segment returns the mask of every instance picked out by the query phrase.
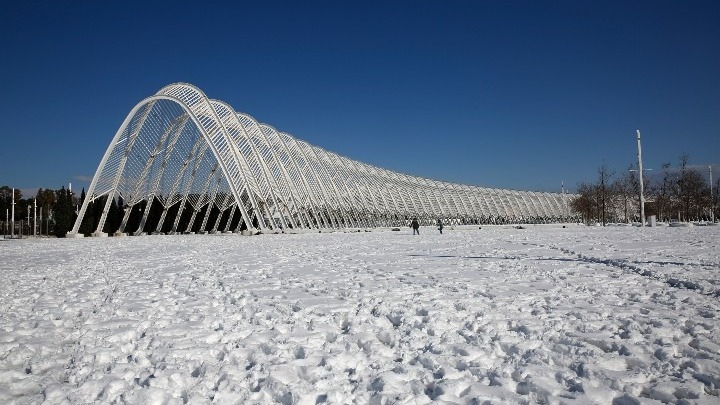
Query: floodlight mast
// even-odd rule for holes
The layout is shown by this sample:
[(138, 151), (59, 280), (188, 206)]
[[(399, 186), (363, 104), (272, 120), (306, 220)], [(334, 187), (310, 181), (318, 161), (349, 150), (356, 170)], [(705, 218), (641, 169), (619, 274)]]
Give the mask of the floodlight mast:
[(638, 159), (638, 164), (639, 182), (640, 194), (641, 226), (644, 227), (645, 225), (644, 188), (642, 160), (641, 143), (641, 139), (640, 130), (637, 130), (637, 137)]
[(561, 181), (561, 189), (563, 204), (563, 215), (568, 215), (568, 206), (567, 201), (565, 197), (564, 181)]
[(12, 217), (11, 224), (11, 239), (15, 238), (14, 237), (14, 218), (15, 210), (14, 191), (14, 187), (12, 190), (11, 215), (11, 219)]
[(710, 192), (710, 200), (711, 222), (713, 223), (715, 222), (714, 211), (713, 190), (712, 168), (712, 165), (709, 165), (709, 172)]

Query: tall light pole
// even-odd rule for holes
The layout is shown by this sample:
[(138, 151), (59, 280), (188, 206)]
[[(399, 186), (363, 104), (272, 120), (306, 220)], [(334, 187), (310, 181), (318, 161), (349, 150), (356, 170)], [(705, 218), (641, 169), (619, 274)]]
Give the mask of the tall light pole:
[(709, 165), (709, 171), (710, 179), (709, 177), (710, 185), (710, 196), (711, 216), (711, 222), (713, 223), (715, 222), (714, 213), (714, 209), (713, 190), (712, 169), (712, 165)]
[(637, 130), (637, 137), (638, 159), (638, 166), (640, 193), (641, 226), (644, 227), (645, 225), (644, 188), (642, 160), (641, 143), (641, 136), (639, 130)]
[(35, 198), (34, 201), (33, 223), (33, 236), (37, 236), (37, 198)]
[(14, 209), (15, 205), (14, 198), (14, 188), (12, 189), (11, 216), (11, 239), (14, 238), (14, 215), (15, 211)]
[(566, 213), (565, 204), (565, 198), (564, 185), (564, 181), (561, 181), (561, 189), (563, 204), (563, 215), (567, 214)]

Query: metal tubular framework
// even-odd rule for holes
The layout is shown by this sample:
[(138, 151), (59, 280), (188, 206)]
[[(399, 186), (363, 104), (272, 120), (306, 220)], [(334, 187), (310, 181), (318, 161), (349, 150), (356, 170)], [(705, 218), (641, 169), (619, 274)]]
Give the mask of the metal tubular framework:
[[(269, 230), (320, 228), (364, 228), (405, 226), (415, 216), (422, 224), (429, 225), (440, 219), (449, 224), (540, 223), (574, 221), (566, 212), (563, 194), (485, 188), (437, 181), (394, 172), (350, 159), (309, 144), (258, 122), (249, 115), (237, 112), (223, 102), (209, 99), (196, 87), (182, 82), (165, 87), (133, 108), (113, 138), (98, 167), (71, 233), (77, 235), (90, 203), (102, 201), (100, 217), (93, 235), (103, 235), (112, 201), (122, 201), (122, 217), (117, 232), (139, 235), (145, 232), (162, 233), (193, 232), (228, 232), (242, 229)], [(151, 221), (151, 209), (158, 213), (157, 220)], [(129, 220), (134, 212), (139, 220)]]

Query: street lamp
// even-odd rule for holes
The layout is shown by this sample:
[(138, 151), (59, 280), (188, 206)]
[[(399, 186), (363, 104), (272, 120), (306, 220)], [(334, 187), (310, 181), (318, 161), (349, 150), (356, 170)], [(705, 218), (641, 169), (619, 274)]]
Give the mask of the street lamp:
[(637, 130), (637, 136), (638, 158), (638, 171), (639, 175), (640, 197), (641, 223), (641, 226), (644, 227), (645, 225), (645, 209), (644, 205), (645, 201), (644, 198), (643, 169), (642, 164), (641, 141), (641, 137), (640, 132), (641, 131)]
[[(632, 172), (639, 172), (639, 170), (635, 169), (630, 169), (627, 171)], [(651, 171), (654, 169), (650, 169), (644, 168), (646, 169), (641, 169), (644, 171)], [(645, 184), (641, 184), (641, 189), (640, 193), (643, 194), (642, 190), (644, 185)], [(640, 198), (643, 202), (644, 204), (644, 198)], [(643, 178), (641, 175), (641, 183)], [(641, 206), (641, 212), (642, 210), (643, 206), (642, 208)], [(641, 214), (642, 216), (642, 211)], [(644, 197), (643, 195), (642, 197)]]
[[(561, 181), (561, 189), (563, 204), (563, 215), (567, 216), (565, 217), (567, 218), (568, 216), (568, 212), (567, 201), (565, 197), (564, 181)], [(562, 219), (565, 220), (567, 220), (566, 219)]]
[(11, 216), (11, 239), (15, 238), (14, 237), (14, 219), (15, 209), (14, 192), (14, 188), (12, 189)]
[(710, 197), (711, 217), (711, 222), (713, 223), (715, 222), (714, 213), (714, 209), (713, 190), (712, 169), (712, 165), (709, 165), (709, 172), (710, 178), (709, 176), (710, 186)]

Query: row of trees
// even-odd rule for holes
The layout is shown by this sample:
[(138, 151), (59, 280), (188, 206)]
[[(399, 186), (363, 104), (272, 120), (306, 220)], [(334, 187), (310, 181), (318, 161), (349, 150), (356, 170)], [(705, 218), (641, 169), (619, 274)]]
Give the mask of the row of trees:
[[(64, 236), (72, 227), (76, 216), (75, 210), (79, 202), (75, 195), (63, 187), (59, 190), (39, 189), (34, 198), (23, 198), (22, 192), (18, 189), (14, 189), (15, 214), (14, 221), (10, 218), (12, 211), (13, 189), (3, 185), (0, 189), (0, 212), (7, 214), (1, 219), (3, 233), (8, 234), (32, 234), (33, 226), (38, 234), (54, 235), (60, 237)], [(11, 229), (14, 222), (15, 230)]]
[[(691, 166), (687, 155), (680, 157), (679, 166), (672, 167), (670, 163), (664, 163), (660, 172), (644, 174), (645, 216), (655, 215), (659, 221), (700, 221), (718, 217), (720, 205), (717, 192), (711, 193), (711, 184), (707, 179), (708, 167)], [(639, 178), (636, 168), (631, 165), (626, 172), (617, 175), (604, 164), (598, 170), (598, 180), (594, 183), (580, 183), (578, 187), (578, 197), (571, 202), (571, 208), (582, 217), (586, 223), (595, 222), (605, 224), (612, 222), (634, 222), (640, 220), (640, 189)], [(712, 187), (715, 192), (720, 186), (719, 178)]]
[[(79, 197), (64, 187), (58, 190), (44, 189), (39, 189), (35, 197), (23, 198), (22, 192), (18, 189), (14, 190), (15, 211), (14, 232), (10, 230), (13, 221), (9, 217), (12, 211), (13, 189), (4, 185), (0, 189), (0, 212), (6, 212), (7, 216), (0, 219), (3, 234), (33, 234), (33, 226), (36, 234), (60, 237), (64, 237), (72, 228), (77, 217), (78, 211), (86, 197), (84, 189)], [(98, 201), (92, 202), (88, 207), (87, 212), (80, 227), (79, 232), (89, 236), (97, 227), (106, 199), (102, 198)], [(123, 216), (122, 199), (112, 200), (105, 226), (105, 230), (111, 233), (118, 229)], [(129, 222), (138, 221), (138, 215), (132, 215)]]
[[(20, 189), (14, 189), (15, 215), (14, 225), (10, 216), (12, 212), (13, 189), (3, 185), (0, 189), (0, 212), (8, 213), (0, 221), (3, 234), (33, 234), (33, 226), (36, 234), (60, 237), (64, 237), (72, 228), (77, 217), (78, 211), (86, 197), (84, 189), (79, 197), (64, 187), (58, 190), (44, 189), (39, 189), (34, 197), (24, 198)], [(80, 227), (79, 232), (87, 236), (96, 230), (106, 199), (102, 198), (88, 205), (87, 212)], [(122, 198), (112, 200), (105, 224), (104, 230), (111, 234), (119, 228), (122, 220), (124, 211)], [(136, 207), (127, 223), (136, 227), (140, 220), (140, 207)], [(15, 229), (11, 231), (13, 224)]]

